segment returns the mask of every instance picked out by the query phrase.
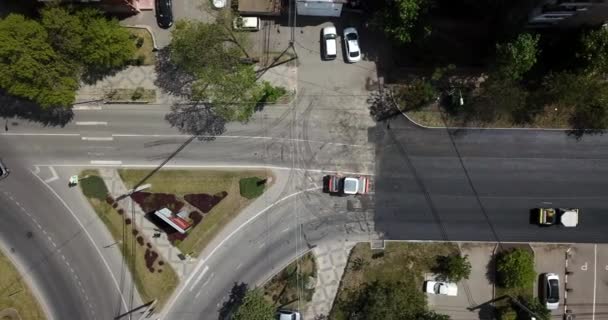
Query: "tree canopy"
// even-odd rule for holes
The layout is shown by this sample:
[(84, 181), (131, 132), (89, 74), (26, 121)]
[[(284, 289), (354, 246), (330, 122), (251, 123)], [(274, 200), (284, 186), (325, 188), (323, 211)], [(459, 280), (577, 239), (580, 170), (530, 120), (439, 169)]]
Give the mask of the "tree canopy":
[(0, 85), (7, 93), (34, 101), (43, 107), (60, 106), (69, 106), (75, 101), (75, 92), (78, 87), (77, 75), (73, 67), (59, 54), (53, 48), (49, 42), (49, 37), (47, 32), (41, 24), (36, 21), (28, 19), (21, 15), (11, 14), (0, 20), (0, 74)]
[(243, 63), (242, 58), (247, 56), (245, 49), (246, 41), (241, 34), (233, 32), (226, 24), (228, 19), (219, 19), (213, 23), (209, 23), (194, 21), (178, 21), (172, 33), (170, 56), (171, 61), (177, 66), (193, 77), (191, 95), (193, 100), (203, 101), (212, 105), (215, 113), (229, 121), (247, 121), (253, 113), (262, 88), (256, 81), (257, 77), (253, 66)]
[(392, 0), (385, 2), (385, 7), (378, 11), (374, 17), (374, 24), (381, 28), (385, 33), (398, 42), (403, 44), (411, 42), (413, 39), (413, 33), (415, 29), (419, 27), (420, 19), (421, 15), (427, 12), (429, 4), (429, 0)]
[(499, 75), (505, 80), (521, 80), (524, 74), (530, 70), (537, 62), (539, 35), (532, 35), (528, 33), (524, 33), (519, 35), (516, 39), (511, 42), (497, 45), (497, 66)]
[(496, 265), (498, 284), (506, 288), (525, 288), (530, 287), (533, 285), (536, 274), (534, 267), (534, 257), (532, 253), (526, 250), (517, 248), (500, 254), (497, 258)]
[(584, 34), (581, 39), (581, 47), (579, 52), (577, 55), (586, 65), (587, 71), (594, 73), (596, 72), (604, 74), (608, 72), (608, 30), (604, 27), (599, 29), (590, 31)]
[(468, 259), (468, 256), (463, 256), (459, 254), (454, 254), (446, 256), (442, 256), (438, 258), (438, 270), (442, 279), (457, 282), (463, 279), (468, 279), (471, 272), (471, 264)]
[(243, 300), (243, 303), (239, 306), (234, 314), (231, 319), (234, 320), (274, 320), (275, 315), (275, 311), (273, 306), (267, 301), (265, 299), (262, 293), (258, 290), (248, 290)]
[(135, 52), (135, 45), (128, 32), (118, 24), (117, 20), (107, 20), (98, 10), (88, 9), (74, 11), (55, 5), (42, 8), (40, 21), (27, 18), (21, 15), (12, 14), (0, 20), (0, 40), (3, 44), (0, 49), (0, 86), (11, 95), (28, 99), (45, 108), (71, 106), (75, 99), (75, 93), (79, 85), (79, 77), (93, 73), (98, 77), (109, 71), (123, 66), (132, 60)]

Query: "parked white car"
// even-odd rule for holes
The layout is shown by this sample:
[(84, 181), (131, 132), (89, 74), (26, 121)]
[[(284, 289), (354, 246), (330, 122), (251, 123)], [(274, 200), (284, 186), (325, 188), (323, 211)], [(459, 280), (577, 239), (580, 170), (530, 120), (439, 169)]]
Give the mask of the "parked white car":
[(357, 30), (354, 28), (350, 27), (344, 29), (344, 34), (343, 36), (345, 45), (346, 57), (348, 62), (353, 63), (361, 60), (361, 53), (359, 45), (359, 36)]
[(277, 316), (278, 320), (300, 320), (301, 318), (301, 316), (299, 312), (298, 311), (286, 310), (279, 310), (277, 314)]
[(543, 279), (544, 277), (544, 298), (546, 305), (547, 309), (552, 310), (558, 309), (560, 297), (559, 296), (559, 276), (554, 273), (545, 273)]
[(224, 8), (226, 4), (226, 0), (214, 0), (212, 1), (214, 8), (219, 9)]
[(458, 289), (456, 283), (447, 282), (433, 281), (426, 281), (424, 286), (425, 292), (438, 295), (457, 296)]
[(235, 30), (246, 31), (260, 31), (261, 21), (258, 17), (236, 17), (233, 22), (233, 27)]
[(323, 43), (322, 42), (323, 48), (323, 58), (326, 60), (334, 60), (337, 56), (337, 34), (335, 26), (329, 26), (322, 29)]

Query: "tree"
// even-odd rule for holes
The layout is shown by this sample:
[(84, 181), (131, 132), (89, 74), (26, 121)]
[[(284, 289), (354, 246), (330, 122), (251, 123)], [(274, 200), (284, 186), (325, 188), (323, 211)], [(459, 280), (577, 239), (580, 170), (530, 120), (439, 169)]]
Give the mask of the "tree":
[(526, 250), (518, 248), (502, 253), (498, 256), (496, 261), (497, 279), (500, 286), (507, 288), (525, 288), (532, 287), (536, 274), (534, 267), (534, 257), (532, 253)]
[(416, 316), (415, 320), (450, 320), (450, 319), (449, 315), (439, 314), (433, 311), (424, 311)]
[(405, 282), (376, 281), (366, 285), (358, 291), (354, 292), (349, 295), (348, 301), (342, 302), (347, 307), (343, 308), (349, 313), (348, 318), (355, 318), (361, 320), (373, 320), (377, 319), (396, 320), (402, 320), (416, 319), (416, 315), (425, 311), (426, 302), (424, 294), (416, 287), (416, 282), (413, 277), (409, 277)]
[(571, 124), (576, 129), (592, 129), (590, 130), (604, 129), (608, 127), (608, 88), (600, 77), (596, 73), (589, 74), (562, 72), (563, 73), (552, 74), (547, 77), (543, 86), (547, 101), (561, 108), (565, 108), (571, 112)]
[(107, 73), (107, 72), (127, 65), (133, 58), (136, 50), (134, 41), (131, 38), (130, 34), (125, 28), (121, 27), (116, 19), (107, 20), (100, 11), (91, 9), (86, 9), (75, 12), (86, 31), (82, 35), (82, 47), (79, 53), (81, 62), (89, 73), (94, 75)]
[(419, 26), (420, 20), (420, 16), (426, 13), (430, 4), (428, 0), (390, 0), (385, 2), (384, 8), (378, 11), (374, 17), (373, 22), (376, 26), (380, 27), (385, 33), (398, 42), (404, 44), (411, 42), (413, 38), (412, 32)]
[(41, 11), (42, 23), (49, 35), (49, 41), (58, 53), (64, 56), (66, 60), (74, 61), (91, 77), (95, 78), (108, 72), (126, 65), (133, 59), (136, 48), (130, 34), (125, 28), (121, 27), (116, 19), (109, 20), (103, 16), (100, 11), (89, 8), (76, 11), (71, 11), (63, 7), (55, 6), (49, 6)]
[(75, 99), (75, 92), (78, 87), (77, 75), (73, 67), (60, 55), (55, 52), (48, 41), (48, 34), (41, 24), (33, 20), (26, 19), (23, 15), (11, 14), (4, 19), (0, 20), (0, 74), (0, 86), (9, 94), (31, 100), (44, 108), (55, 107), (64, 107), (71, 106)]
[(530, 70), (537, 62), (539, 35), (532, 35), (528, 33), (522, 33), (514, 41), (507, 43), (497, 45), (497, 68), (498, 76), (506, 80), (521, 80), (524, 74)]
[(238, 307), (236, 311), (232, 317), (232, 320), (273, 320), (275, 315), (275, 311), (273, 307), (270, 303), (266, 301), (261, 291), (255, 289), (247, 291), (242, 304)]
[(190, 21), (178, 21), (172, 33), (173, 37), (171, 43), (170, 60), (180, 68), (193, 77), (191, 99), (209, 103), (214, 109), (215, 113), (228, 121), (246, 121), (252, 116), (259, 98), (262, 97), (260, 85), (256, 82), (257, 78), (253, 66), (241, 62), (242, 58), (247, 56), (245, 49), (245, 39), (239, 34), (234, 34), (226, 24), (227, 18), (220, 17), (215, 23), (210, 23)]
[(426, 81), (423, 79), (416, 79), (411, 85), (398, 91), (396, 97), (402, 104), (400, 107), (403, 110), (414, 110), (423, 107), (436, 99), (437, 93), (435, 89), (430, 82)]
[(608, 30), (604, 27), (599, 29), (590, 31), (584, 34), (581, 39), (581, 48), (579, 53), (577, 53), (577, 57), (581, 59), (587, 66), (587, 71), (593, 73), (599, 73), (604, 74), (608, 72)]
[[(547, 309), (546, 305), (540, 302), (538, 298), (529, 298), (520, 302), (527, 308), (531, 311), (538, 320), (547, 320), (551, 319), (551, 312)], [(528, 311), (522, 309), (524, 308), (518, 308), (519, 319), (529, 319), (531, 315), (530, 315)]]
[(446, 280), (457, 282), (463, 279), (468, 279), (471, 272), (471, 264), (468, 259), (467, 255), (463, 256), (459, 254), (453, 254), (451, 255), (438, 257), (438, 271), (440, 272), (440, 276), (442, 280)]
[(524, 122), (532, 117), (534, 110), (528, 108), (526, 103), (528, 96), (528, 92), (517, 82), (510, 80), (505, 80), (494, 77), (490, 77), (481, 84), (480, 93), (472, 105), (474, 106), (470, 112), (475, 113), (475, 116), (484, 121), (492, 121), (500, 115), (505, 114), (512, 117), (515, 122)]

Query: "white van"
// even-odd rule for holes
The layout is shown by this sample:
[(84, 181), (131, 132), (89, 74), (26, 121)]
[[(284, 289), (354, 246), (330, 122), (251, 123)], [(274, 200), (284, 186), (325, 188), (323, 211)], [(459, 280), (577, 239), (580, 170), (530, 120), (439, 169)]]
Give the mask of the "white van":
[(329, 26), (322, 29), (323, 44), (323, 56), (325, 60), (334, 60), (337, 56), (337, 37), (336, 28), (333, 26)]
[(259, 18), (257, 17), (236, 17), (233, 22), (233, 27), (235, 30), (250, 31), (259, 31), (260, 29), (261, 22)]

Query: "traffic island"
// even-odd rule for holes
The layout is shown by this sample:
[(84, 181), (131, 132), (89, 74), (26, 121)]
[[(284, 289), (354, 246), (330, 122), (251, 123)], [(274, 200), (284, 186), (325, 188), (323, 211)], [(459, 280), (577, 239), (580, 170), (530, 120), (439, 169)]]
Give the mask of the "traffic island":
[(171, 266), (159, 255), (158, 249), (149, 238), (142, 231), (140, 226), (136, 224), (130, 210), (126, 208), (109, 193), (107, 186), (99, 171), (95, 170), (85, 170), (79, 175), (87, 177), (79, 181), (83, 193), (99, 217), (107, 227), (121, 251), (132, 276), (138, 291), (143, 301), (148, 302), (157, 299), (157, 306), (159, 310), (178, 285), (178, 276)]
[[(266, 170), (244, 170), (234, 171), (212, 170), (161, 170), (148, 177), (152, 170), (128, 169), (122, 169), (117, 171), (127, 188), (131, 189), (141, 184), (151, 184), (150, 188), (145, 191), (144, 199), (140, 199), (141, 195), (132, 194), (132, 198), (142, 206), (142, 210), (148, 214), (156, 212), (162, 206), (170, 208), (176, 214), (185, 209), (193, 225), (185, 234), (177, 233), (167, 233), (174, 246), (189, 257), (196, 257), (221, 230), (225, 226), (239, 214), (241, 210), (251, 203), (273, 184), (274, 178), (271, 172)], [(164, 198), (171, 197), (176, 200), (153, 203), (157, 200), (146, 200), (152, 193)]]
[(2, 293), (0, 296), (0, 319), (5, 320), (36, 319), (46, 319), (46, 317), (37, 301), (17, 270), (8, 257), (4, 255), (0, 250), (0, 290)]

